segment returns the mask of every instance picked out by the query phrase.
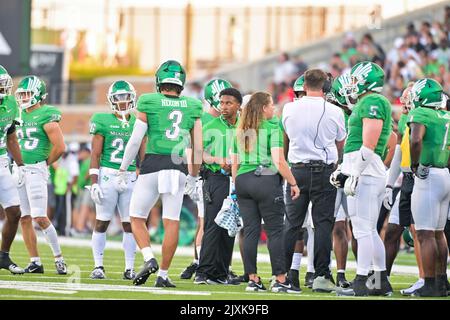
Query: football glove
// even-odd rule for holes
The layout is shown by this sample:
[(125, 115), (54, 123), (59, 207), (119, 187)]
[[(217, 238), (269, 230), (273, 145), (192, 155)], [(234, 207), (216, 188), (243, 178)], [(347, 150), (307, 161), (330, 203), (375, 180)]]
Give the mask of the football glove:
[(18, 188), (22, 187), (24, 185), (25, 181), (24, 166), (17, 166), (15, 163), (12, 168), (12, 174), (16, 182)]
[(427, 178), (429, 174), (429, 171), (430, 167), (425, 166), (421, 164), (419, 164), (417, 168), (414, 171), (416, 177), (423, 180)]
[(330, 184), (331, 184), (336, 188), (343, 188), (346, 180), (347, 180), (348, 176), (342, 173), (341, 170), (341, 165), (338, 165), (337, 169), (330, 175), (330, 180), (329, 178)]
[(359, 177), (357, 176), (350, 175), (346, 180), (344, 186), (344, 193), (348, 196), (353, 196), (356, 194), (356, 190), (358, 182)]
[(189, 175), (188, 175), (186, 180), (185, 191), (184, 193), (189, 196), (192, 200), (192, 201), (196, 202), (200, 200), (199, 193), (198, 195), (197, 188), (197, 181), (199, 178), (198, 176), (196, 177)]
[(90, 186), (86, 186), (86, 189), (90, 190), (91, 199), (97, 204), (100, 205), (102, 201), (103, 197), (103, 194), (100, 186), (96, 183)]
[(119, 170), (116, 175), (117, 176), (116, 183), (116, 190), (120, 193), (121, 193), (128, 189), (127, 188), (128, 181), (127, 176), (127, 172), (125, 171), (121, 171)]
[(394, 202), (393, 195), (393, 189), (391, 186), (387, 186), (385, 191), (385, 195), (383, 200), (383, 204), (386, 209), (391, 210)]

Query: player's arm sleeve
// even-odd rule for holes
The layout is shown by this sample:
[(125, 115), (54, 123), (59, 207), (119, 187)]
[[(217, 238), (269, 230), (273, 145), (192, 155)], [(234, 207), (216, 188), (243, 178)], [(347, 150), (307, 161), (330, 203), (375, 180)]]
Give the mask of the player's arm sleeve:
[(345, 126), (345, 118), (343, 112), (339, 111), (337, 114), (337, 130), (336, 141), (343, 141), (346, 137), (347, 134)]
[(7, 135), (9, 135), (15, 133), (16, 129), (16, 123), (14, 120), (11, 125), (8, 129), (7, 131)]
[(394, 186), (394, 185), (400, 174), (401, 170), (400, 166), (402, 157), (402, 152), (401, 148), (399, 144), (397, 144), (395, 148), (394, 155), (391, 164), (387, 181), (387, 186)]
[(147, 131), (148, 125), (144, 122), (139, 119), (137, 119), (135, 123), (131, 137), (126, 146), (124, 154), (120, 168), (120, 170), (126, 171), (131, 163), (136, 157), (140, 147), (142, 141)]

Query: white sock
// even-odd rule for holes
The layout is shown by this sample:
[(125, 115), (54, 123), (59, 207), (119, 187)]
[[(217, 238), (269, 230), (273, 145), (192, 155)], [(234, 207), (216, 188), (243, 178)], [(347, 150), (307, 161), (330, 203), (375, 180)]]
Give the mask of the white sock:
[(47, 242), (50, 246), (52, 250), (54, 256), (59, 256), (61, 255), (61, 251), (60, 246), (58, 242), (57, 234), (56, 230), (52, 224), (50, 224), (50, 225), (47, 229), (43, 230), (43, 233), (45, 238)]
[(198, 260), (199, 262), (200, 258), (201, 245), (197, 245), (199, 246), (196, 246)]
[(102, 266), (103, 266), (103, 259), (104, 251), (106, 243), (106, 233), (101, 233), (94, 231), (92, 235), (92, 248), (95, 266), (96, 268)]
[(39, 266), (42, 265), (40, 257), (32, 257), (31, 256), (30, 261), (35, 263)]
[(145, 262), (149, 261), (150, 259), (154, 258), (154, 257), (151, 247), (144, 247), (146, 248), (142, 248), (141, 251), (142, 254)]
[(345, 270), (341, 269), (337, 270), (337, 273), (345, 273)]
[(167, 278), (168, 274), (168, 270), (165, 270), (159, 269), (158, 274), (158, 276), (162, 277), (165, 281)]
[(292, 260), (292, 263), (290, 269), (296, 270), (298, 271), (300, 269), (301, 261), (303, 254), (301, 253), (294, 252)]
[(54, 259), (56, 263), (57, 262), (64, 261), (64, 259), (61, 255), (60, 257)]
[(367, 276), (371, 267), (372, 260), (373, 256), (373, 246), (372, 235), (368, 235), (357, 239), (358, 246), (358, 250), (357, 255), (358, 256), (357, 263), (357, 275)]
[(307, 272), (310, 272), (315, 273), (314, 262), (314, 232), (313, 228), (309, 227), (307, 227), (308, 233), (307, 252), (308, 252), (307, 261), (308, 261), (307, 268)]
[(384, 244), (379, 235), (377, 231), (376, 230), (372, 233), (373, 255), (373, 267), (374, 271), (385, 271), (386, 269), (386, 255), (385, 248)]
[(125, 255), (125, 268), (126, 270), (130, 269), (134, 269), (135, 256), (136, 250), (136, 243), (134, 237), (132, 233), (124, 232), (123, 233), (123, 239), (122, 243)]

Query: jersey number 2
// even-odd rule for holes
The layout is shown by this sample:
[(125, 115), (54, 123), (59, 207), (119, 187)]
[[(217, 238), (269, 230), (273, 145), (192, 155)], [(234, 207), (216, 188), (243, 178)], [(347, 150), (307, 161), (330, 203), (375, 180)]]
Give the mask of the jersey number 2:
[(181, 122), (183, 117), (183, 113), (182, 112), (178, 110), (174, 110), (169, 114), (168, 118), (173, 121), (172, 126), (171, 128), (166, 130), (166, 137), (169, 139), (177, 139), (180, 132), (180, 128), (179, 126)]
[(110, 161), (114, 163), (119, 163), (119, 165), (122, 161), (122, 159), (117, 157), (117, 156), (120, 152), (124, 150), (124, 142), (122, 139), (118, 138), (112, 141), (112, 147), (116, 149), (116, 150), (111, 153), (111, 156)]

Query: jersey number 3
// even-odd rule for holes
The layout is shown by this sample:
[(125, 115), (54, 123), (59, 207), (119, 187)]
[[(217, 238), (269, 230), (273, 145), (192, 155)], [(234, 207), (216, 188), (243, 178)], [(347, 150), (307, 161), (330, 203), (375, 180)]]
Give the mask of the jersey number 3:
[(180, 128), (179, 126), (181, 122), (183, 117), (183, 113), (179, 110), (174, 110), (169, 114), (168, 118), (173, 121), (172, 126), (171, 128), (167, 129), (165, 133), (167, 138), (172, 140), (178, 138), (180, 132)]

